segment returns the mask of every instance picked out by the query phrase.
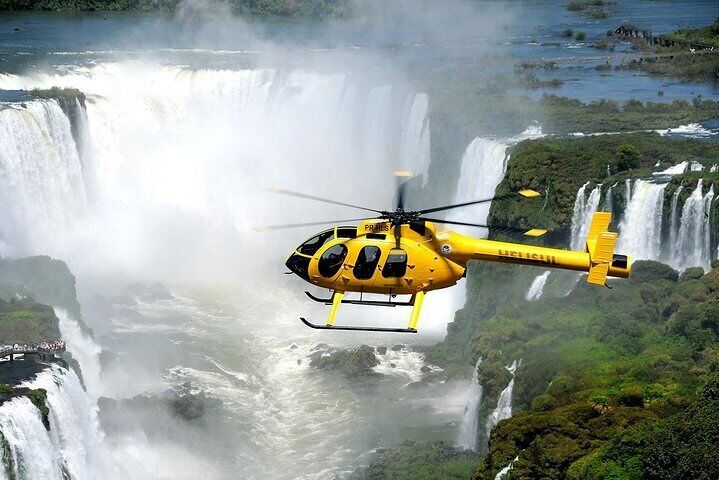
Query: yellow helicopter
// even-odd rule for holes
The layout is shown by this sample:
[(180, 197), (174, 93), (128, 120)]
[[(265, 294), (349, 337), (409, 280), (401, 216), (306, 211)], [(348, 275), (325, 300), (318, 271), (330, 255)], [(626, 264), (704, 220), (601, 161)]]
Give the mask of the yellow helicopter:
[[(336, 226), (316, 234), (296, 248), (287, 259), (285, 264), (291, 272), (310, 283), (333, 291), (331, 298), (320, 298), (305, 292), (312, 300), (332, 306), (325, 325), (314, 324), (301, 317), (302, 322), (314, 329), (416, 333), (423, 300), (427, 292), (452, 286), (464, 277), (469, 259), (588, 272), (587, 283), (605, 286), (607, 276), (628, 278), (632, 264), (627, 256), (613, 253), (618, 234), (608, 230), (612, 214), (605, 212), (595, 212), (588, 232), (584, 252), (474, 238), (446, 229), (442, 224), (485, 228), (491, 231), (518, 232), (530, 237), (542, 236), (547, 230), (470, 223), (427, 217), (431, 213), (500, 200), (537, 198), (540, 193), (528, 189), (500, 196), (414, 211), (404, 211), (404, 183), (399, 187), (396, 210), (383, 211), (282, 189), (267, 189), (276, 193), (373, 212), (376, 216), (370, 218), (254, 227), (258, 232), (335, 223), (362, 222), (357, 226)], [(334, 325), (341, 303), (384, 307), (411, 306), (412, 310), (407, 328), (394, 328)], [(362, 294), (386, 294), (387, 301), (365, 300)], [(411, 295), (407, 302), (392, 301), (398, 295)], [(359, 298), (344, 298), (348, 292), (359, 293)], [(408, 176), (402, 172), (397, 172), (398, 176)]]

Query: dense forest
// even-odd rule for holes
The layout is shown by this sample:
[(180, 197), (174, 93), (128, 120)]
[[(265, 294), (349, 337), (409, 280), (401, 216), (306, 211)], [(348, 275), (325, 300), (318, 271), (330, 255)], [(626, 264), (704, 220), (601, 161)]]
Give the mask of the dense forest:
[[(180, 0), (73, 0), (69, 1), (59, 0), (0, 0), (0, 10), (34, 10), (57, 11), (174, 11), (181, 4)], [(348, 10), (348, 2), (344, 0), (230, 0), (228, 3), (235, 13), (288, 15), (327, 16), (336, 16), (345, 14)]]

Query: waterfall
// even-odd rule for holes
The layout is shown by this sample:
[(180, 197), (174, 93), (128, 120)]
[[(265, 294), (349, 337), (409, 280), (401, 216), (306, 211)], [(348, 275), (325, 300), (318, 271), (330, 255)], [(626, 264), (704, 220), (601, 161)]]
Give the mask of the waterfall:
[(423, 179), (423, 187), (428, 182), (428, 172), (430, 161), (430, 140), (429, 131), (428, 108), (429, 103), (427, 94), (422, 93), (418, 94), (409, 94), (405, 108), (405, 117), (406, 121), (402, 133), (402, 142), (400, 156), (402, 160), (402, 166), (403, 170), (411, 170), (416, 175), (422, 175)]
[(495, 480), (500, 480), (506, 477), (512, 469), (514, 464), (519, 458), (517, 455), (508, 465), (504, 467), (499, 471), (495, 477)]
[(59, 232), (71, 227), (73, 219), (82, 214), (86, 207), (86, 198), (81, 163), (71, 131), (70, 121), (55, 100), (26, 102), (24, 108), (20, 106), (0, 109), (0, 232), (7, 243), (33, 248), (39, 238), (50, 238)]
[(634, 182), (632, 195), (628, 201), (624, 216), (620, 224), (619, 236), (616, 249), (620, 253), (630, 255), (635, 259), (658, 259), (661, 252), (661, 247), (664, 192), (667, 184), (658, 184), (639, 179)]
[(10, 452), (11, 466), (15, 478), (64, 479), (104, 478), (109, 471), (107, 452), (102, 448), (104, 436), (97, 415), (97, 409), (84, 392), (75, 373), (54, 365), (39, 374), (31, 381), (23, 383), (21, 387), (42, 388), (47, 391), (47, 405), (49, 409), (50, 431), (46, 430), (36, 407), (26, 397), (18, 397), (0, 406), (0, 430), (7, 441)]
[(486, 429), (487, 437), (491, 433), (491, 429), (500, 421), (507, 418), (510, 418), (512, 414), (512, 395), (515, 379), (515, 373), (517, 368), (521, 363), (521, 359), (518, 363), (516, 359), (510, 366), (504, 367), (510, 372), (512, 377), (508, 385), (500, 394), (497, 406), (494, 410), (488, 417), (486, 424)]
[(526, 300), (530, 301), (537, 300), (541, 297), (545, 284), (550, 273), (550, 271), (548, 270), (543, 273), (537, 276), (533, 281), (530, 287), (526, 296)]
[(584, 250), (585, 238), (589, 230), (593, 214), (597, 211), (601, 195), (601, 184), (597, 185), (586, 198), (585, 191), (590, 182), (587, 182), (578, 190), (573, 210), (571, 229), (571, 241), (570, 245), (572, 250)]
[[(503, 178), (506, 170), (507, 156), (506, 152), (508, 145), (498, 141), (477, 137), (470, 144), (463, 155), (455, 200), (457, 202), (493, 196), (496, 188)], [(478, 412), (483, 390), (477, 379), (477, 374), (481, 357), (475, 366), (466, 409), (460, 425), (457, 444), (462, 447), (476, 450), (478, 431)], [(454, 218), (480, 223), (485, 222), (489, 212), (490, 204), (481, 204), (476, 206), (458, 210)], [(454, 311), (464, 305), (466, 298), (466, 291), (463, 287), (452, 289)], [(468, 234), (476, 235), (480, 232), (475, 229), (466, 229)]]
[(477, 448), (478, 424), (478, 415), (483, 391), (483, 387), (478, 380), (478, 370), (482, 360), (480, 356), (474, 368), (472, 380), (472, 386), (469, 393), (469, 398), (460, 426), (458, 438), (457, 442), (457, 446), (473, 450)]
[(676, 236), (676, 241), (670, 245), (671, 252), (670, 257), (670, 264), (680, 271), (693, 266), (700, 266), (706, 271), (711, 270), (712, 251), (711, 253), (710, 218), (711, 204), (714, 197), (714, 190), (712, 185), (706, 195), (703, 194), (702, 181), (699, 180), (695, 189), (683, 205), (680, 223)]
[[(348, 209), (297, 202), (262, 192), (264, 187), (275, 186), (297, 190), (322, 189), (322, 196), (357, 202), (368, 199), (376, 208), (391, 206), (394, 193), (393, 170), (408, 169), (427, 179), (429, 160), (428, 96), (399, 84), (369, 84), (362, 76), (301, 70), (249, 69), (228, 70), (183, 68), (148, 64), (101, 63), (91, 67), (70, 67), (57, 74), (0, 75), (0, 89), (26, 89), (55, 87), (80, 89), (87, 95), (86, 110), (76, 117), (77, 138), (73, 138), (69, 119), (55, 100), (38, 100), (0, 110), (0, 233), (3, 237), (3, 251), (14, 251), (19, 255), (46, 254), (66, 260), (77, 274), (93, 273), (99, 266), (122, 273), (163, 279), (189, 272), (195, 279), (198, 272), (233, 275), (237, 265), (264, 271), (271, 258), (256, 255), (256, 248), (287, 250), (290, 234), (257, 237), (249, 226), (286, 222), (288, 218), (326, 215), (347, 218)], [(346, 182), (353, 182), (351, 198), (347, 198)], [(235, 248), (239, 241), (247, 248)]]
[[(455, 200), (459, 202), (481, 198), (488, 198), (493, 196), (497, 186), (504, 177), (508, 158), (506, 152), (508, 145), (498, 141), (477, 137), (470, 144), (467, 148), (462, 159), (460, 175)], [(458, 210), (458, 217), (480, 223), (486, 221), (491, 204), (487, 203)]]
[(666, 249), (668, 251), (667, 256), (668, 263), (672, 263), (671, 259), (678, 237), (680, 225), (680, 221), (678, 213), (678, 203), (679, 197), (684, 187), (680, 185), (675, 191), (672, 197), (670, 206), (669, 229), (669, 242)]
[(605, 210), (613, 215), (614, 215), (613, 194), (613, 188), (618, 185), (616, 183), (609, 187), (609, 188), (606, 193), (605, 200)]
[(82, 331), (77, 320), (71, 317), (67, 311), (59, 307), (54, 307), (55, 313), (59, 321), (59, 326), (62, 337), (67, 343), (67, 350), (78, 362), (80, 366), (84, 383), (87, 391), (90, 396), (95, 399), (99, 398), (103, 392), (101, 375), (100, 354), (102, 350), (100, 346), (95, 343), (93, 339)]

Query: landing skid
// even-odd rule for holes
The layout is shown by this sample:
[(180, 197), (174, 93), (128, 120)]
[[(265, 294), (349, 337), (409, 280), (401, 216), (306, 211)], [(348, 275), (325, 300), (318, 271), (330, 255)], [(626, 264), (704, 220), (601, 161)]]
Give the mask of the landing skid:
[[(359, 305), (392, 307), (399, 306), (414, 306), (414, 296), (410, 301), (406, 302), (378, 301), (343, 299), (340, 303)], [(332, 297), (326, 299), (315, 296), (308, 291), (305, 291), (306, 295), (315, 302), (322, 303), (326, 305), (332, 305), (333, 301)]]
[[(417, 327), (419, 316), (425, 293), (424, 291), (419, 291), (411, 297), (410, 301), (401, 303), (397, 302), (386, 302), (355, 300), (344, 300), (344, 292), (335, 290), (333, 293), (331, 299), (324, 299), (314, 296), (308, 292), (305, 292), (311, 299), (317, 302), (331, 305), (329, 316), (325, 325), (319, 325), (313, 324), (301, 317), (301, 321), (307, 326), (314, 329), (331, 330), (360, 331), (382, 332), (395, 333), (417, 333)], [(394, 328), (372, 327), (350, 326), (334, 326), (334, 322), (341, 303), (346, 303), (377, 306), (413, 306), (412, 311), (407, 328)]]
[(350, 326), (337, 326), (325, 324), (326, 325), (319, 325), (313, 324), (301, 316), (300, 320), (307, 326), (314, 329), (331, 330), (357, 331), (374, 332), (403, 333), (417, 333), (417, 329), (407, 328), (394, 328), (372, 327)]

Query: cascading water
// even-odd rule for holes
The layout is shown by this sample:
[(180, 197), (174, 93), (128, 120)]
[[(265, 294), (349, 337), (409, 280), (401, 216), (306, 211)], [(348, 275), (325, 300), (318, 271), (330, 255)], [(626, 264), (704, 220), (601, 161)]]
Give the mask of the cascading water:
[(639, 179), (636, 180), (632, 189), (633, 192), (628, 203), (622, 220), (620, 224), (619, 238), (617, 244), (616, 251), (629, 255), (636, 259), (658, 259), (661, 252), (661, 246), (664, 194), (667, 184), (654, 183)]
[(495, 477), (495, 480), (501, 480), (507, 476), (511, 471), (513, 468), (514, 463), (520, 458), (517, 455), (508, 465), (504, 467), (499, 471)]
[(477, 448), (478, 426), (478, 420), (479, 408), (481, 401), (483, 388), (478, 379), (478, 370), (482, 360), (480, 356), (475, 366), (472, 379), (472, 386), (469, 393), (469, 397), (461, 423), (457, 442), (457, 446), (473, 450)]
[[(477, 137), (468, 146), (462, 159), (460, 176), (455, 197), (456, 203), (479, 198), (488, 198), (494, 195), (497, 186), (503, 178), (506, 171), (507, 156), (506, 152), (508, 145), (498, 141)], [(468, 401), (460, 427), (457, 445), (476, 450), (477, 444), (478, 420), (478, 411), (482, 395), (482, 387), (478, 382), (476, 374), (481, 358), (475, 366)], [(490, 204), (481, 204), (475, 206), (458, 210), (454, 218), (463, 219), (473, 222), (482, 223), (486, 220), (489, 213)], [(462, 285), (449, 291), (452, 296), (453, 312), (462, 306), (466, 300), (466, 287)], [(467, 234), (478, 235), (476, 229), (467, 230)]]
[(85, 185), (80, 160), (71, 131), (70, 121), (55, 100), (27, 102), (24, 107), (16, 106), (0, 109), (0, 201), (2, 214), (0, 218), (0, 232), (6, 241), (16, 249), (23, 245), (33, 245), (38, 236), (48, 238), (71, 227), (73, 220), (82, 215), (86, 207)]
[(77, 478), (102, 478), (111, 471), (108, 454), (103, 448), (104, 435), (97, 417), (97, 408), (86, 395), (75, 372), (52, 366), (21, 386), (37, 389), (46, 389), (50, 429), (45, 429), (38, 409), (25, 397), (16, 398), (0, 406), (0, 429), (8, 444), (11, 455), (11, 470), (16, 478), (50, 479)]
[(544, 287), (550, 273), (549, 269), (543, 273), (537, 276), (533, 281), (528, 291), (526, 296), (526, 300), (531, 301), (538, 300), (542, 296)]
[(585, 238), (589, 230), (593, 214), (597, 211), (601, 197), (601, 184), (597, 185), (590, 193), (587, 198), (585, 191), (590, 182), (587, 182), (578, 190), (574, 205), (571, 228), (571, 249), (576, 250), (580, 250), (584, 248)]
[(84, 384), (89, 395), (95, 399), (99, 398), (104, 391), (101, 375), (100, 354), (102, 350), (91, 337), (83, 332), (79, 324), (66, 310), (59, 307), (54, 307), (55, 313), (59, 321), (59, 326), (62, 337), (67, 343), (67, 350), (79, 363), (81, 370)]
[(710, 271), (712, 258), (710, 228), (710, 218), (711, 206), (714, 196), (713, 184), (704, 196), (702, 181), (699, 180), (695, 189), (685, 202), (682, 209), (681, 222), (678, 229), (675, 243), (670, 245), (673, 249), (670, 255), (670, 264), (680, 271), (693, 266), (700, 266), (706, 271)]
[[(0, 75), (0, 89), (28, 89), (54, 86), (77, 88), (86, 93), (87, 117), (79, 116), (77, 123), (81, 138), (73, 139), (69, 121), (55, 100), (32, 101), (0, 111), (0, 198), (2, 202), (0, 224), (6, 242), (22, 254), (44, 253), (67, 260), (78, 274), (101, 265), (131, 274), (152, 273), (155, 279), (179, 274), (177, 258), (183, 258), (183, 274), (195, 270), (216, 276), (219, 270), (262, 268), (250, 245), (268, 247), (267, 242), (284, 251), (297, 242), (281, 235), (265, 236), (260, 243), (248, 230), (252, 224), (280, 223), (292, 217), (345, 218), (348, 210), (277, 198), (262, 193), (261, 188), (275, 185), (298, 190), (315, 190), (327, 197), (345, 198), (347, 181), (372, 177), (370, 181), (353, 183), (353, 200), (384, 208), (392, 203), (394, 183), (391, 172), (404, 167), (426, 177), (429, 159), (428, 97), (398, 85), (372, 85), (348, 75), (297, 70), (283, 73), (273, 69), (237, 70), (199, 70), (143, 64), (103, 63), (93, 67), (70, 67), (62, 74)], [(248, 196), (256, 197), (258, 202), (246, 202)], [(234, 248), (240, 242), (246, 249)]]
[(508, 385), (500, 394), (497, 406), (494, 410), (488, 417), (486, 424), (486, 431), (488, 437), (492, 428), (500, 421), (507, 418), (510, 418), (512, 414), (512, 396), (515, 379), (515, 374), (516, 370), (521, 363), (521, 360), (516, 360), (509, 366), (505, 367), (510, 373), (512, 377)]
[(672, 197), (670, 208), (669, 240), (668, 248), (669, 252), (667, 256), (671, 259), (673, 246), (676, 245), (680, 226), (680, 220), (678, 212), (678, 203), (680, 195), (683, 190), (683, 186), (680, 185), (675, 191)]
[(430, 159), (430, 142), (428, 112), (429, 100), (426, 94), (421, 93), (408, 95), (405, 108), (405, 123), (402, 134), (402, 146), (401, 151), (402, 169), (412, 171), (415, 175), (423, 176), (423, 186), (427, 184)]

